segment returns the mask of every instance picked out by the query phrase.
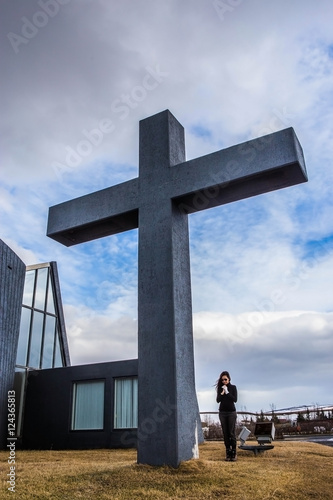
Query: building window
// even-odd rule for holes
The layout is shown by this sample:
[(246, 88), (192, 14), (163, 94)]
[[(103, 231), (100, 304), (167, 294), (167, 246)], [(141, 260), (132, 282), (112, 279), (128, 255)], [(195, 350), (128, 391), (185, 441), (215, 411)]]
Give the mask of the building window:
[(34, 266), (30, 266), (26, 273), (21, 319), (16, 365), (20, 367), (26, 367), (38, 369), (61, 367), (67, 365), (63, 337), (66, 335), (59, 316), (59, 312), (62, 308), (60, 295), (60, 291), (57, 296), (54, 280), (54, 272), (50, 263), (45, 263)]
[(47, 314), (45, 317), (45, 321), (44, 336), (42, 356), (42, 368), (44, 369), (53, 367), (54, 348), (54, 344), (55, 338), (58, 338), (58, 333), (56, 329), (57, 324), (56, 317)]
[(138, 377), (133, 377), (131, 378), (119, 378), (115, 379), (114, 402), (114, 429), (133, 428), (137, 428), (138, 424)]
[(15, 404), (16, 430), (16, 434), (15, 432), (16, 437), (21, 437), (22, 435), (23, 414), (24, 408), (25, 391), (27, 382), (27, 369), (15, 368), (14, 385), (13, 387), (15, 392)]
[(30, 341), (28, 365), (30, 367), (40, 369), (40, 361), (42, 341), (43, 332), (44, 314), (37, 311), (33, 311), (32, 323)]
[(27, 356), (29, 339), (29, 335), (31, 323), (31, 317), (32, 313), (31, 309), (26, 308), (22, 307), (21, 319), (19, 339), (18, 343), (17, 356), (16, 364), (24, 366), (27, 366)]
[(74, 382), (73, 389), (72, 419), (71, 426), (71, 430), (100, 430), (104, 428), (104, 405), (105, 381), (99, 380), (95, 381)]
[(26, 273), (24, 289), (23, 298), (23, 304), (28, 305), (26, 306), (32, 307), (34, 292), (35, 281), (36, 271), (34, 270), (27, 270)]

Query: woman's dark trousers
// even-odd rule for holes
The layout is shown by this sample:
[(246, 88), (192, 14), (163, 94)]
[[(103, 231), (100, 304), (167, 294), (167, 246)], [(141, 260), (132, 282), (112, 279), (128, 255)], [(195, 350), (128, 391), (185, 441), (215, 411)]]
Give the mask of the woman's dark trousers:
[(236, 411), (232, 412), (219, 412), (219, 417), (223, 433), (225, 446), (227, 451), (232, 450), (236, 450), (236, 446), (237, 442), (236, 437), (235, 430), (237, 415)]

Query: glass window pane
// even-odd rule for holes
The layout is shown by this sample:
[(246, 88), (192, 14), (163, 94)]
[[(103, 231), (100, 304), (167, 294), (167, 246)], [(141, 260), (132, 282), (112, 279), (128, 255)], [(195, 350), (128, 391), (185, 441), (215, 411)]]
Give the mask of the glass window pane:
[(31, 310), (22, 306), (21, 318), (20, 329), (18, 344), (17, 356), (16, 360), (16, 364), (26, 366), (27, 360), (27, 354), (29, 334), (31, 314)]
[(42, 339), (42, 330), (43, 326), (44, 314), (39, 312), (34, 311), (33, 316), (32, 328), (30, 344), (30, 350), (28, 366), (35, 368), (40, 368), (41, 343)]
[(81, 382), (75, 383), (73, 389), (72, 423), (71, 430), (92, 430), (103, 429), (104, 425), (104, 391), (105, 381), (91, 381), (89, 382)]
[(38, 269), (37, 276), (37, 283), (35, 295), (35, 299), (34, 308), (41, 309), (39, 310), (43, 310), (45, 309), (45, 305), (46, 287), (48, 275), (49, 268), (40, 268), (42, 269)]
[(54, 316), (46, 315), (45, 322), (44, 345), (43, 345), (42, 368), (52, 368), (53, 362), (54, 343), (55, 337), (55, 333), (56, 319)]
[(114, 428), (137, 428), (138, 424), (138, 380), (136, 376), (135, 378), (123, 378), (115, 380), (115, 393), (114, 416)]
[(36, 271), (35, 270), (31, 270), (26, 272), (25, 279), (24, 291), (23, 296), (23, 304), (31, 307), (32, 306), (32, 302), (34, 285)]
[(64, 365), (60, 347), (59, 338), (59, 334), (57, 331), (56, 336), (55, 355), (54, 367), (63, 367)]
[(52, 314), (55, 314), (55, 310), (53, 293), (51, 277), (49, 279), (48, 293), (46, 311)]
[(138, 425), (138, 378), (134, 378), (132, 384), (133, 382), (133, 388), (132, 399), (133, 403), (132, 422), (132, 427), (137, 429)]
[(16, 436), (18, 437), (22, 435), (23, 414), (25, 398), (27, 371), (26, 369), (16, 368), (15, 371), (14, 384), (15, 396), (16, 400), (15, 404), (16, 404), (15, 410), (16, 416)]

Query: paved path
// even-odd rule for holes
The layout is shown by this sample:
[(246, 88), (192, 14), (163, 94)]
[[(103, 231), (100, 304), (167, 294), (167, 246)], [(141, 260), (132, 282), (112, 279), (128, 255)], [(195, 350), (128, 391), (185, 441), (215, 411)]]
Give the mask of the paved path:
[(285, 440), (294, 441), (300, 441), (315, 442), (315, 443), (333, 447), (333, 435), (331, 434), (319, 434), (319, 435), (297, 436), (288, 436), (284, 437)]

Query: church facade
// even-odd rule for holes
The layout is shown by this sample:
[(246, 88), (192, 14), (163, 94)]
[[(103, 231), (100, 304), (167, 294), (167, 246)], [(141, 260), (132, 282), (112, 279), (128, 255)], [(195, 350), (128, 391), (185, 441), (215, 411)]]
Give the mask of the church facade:
[[(0, 240), (0, 271), (1, 277), (0, 300), (0, 368), (1, 372), (0, 387), (1, 406), (0, 425), (1, 448), (5, 448), (9, 438), (14, 439), (18, 448), (29, 449), (79, 449), (125, 447), (135, 447), (137, 434), (138, 360), (118, 361), (77, 366), (71, 366), (56, 261), (27, 267), (4, 242)], [(10, 396), (13, 411), (9, 420), (7, 409)]]

